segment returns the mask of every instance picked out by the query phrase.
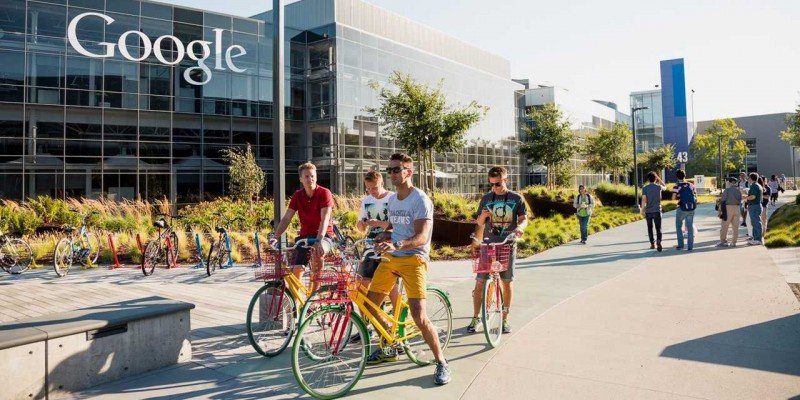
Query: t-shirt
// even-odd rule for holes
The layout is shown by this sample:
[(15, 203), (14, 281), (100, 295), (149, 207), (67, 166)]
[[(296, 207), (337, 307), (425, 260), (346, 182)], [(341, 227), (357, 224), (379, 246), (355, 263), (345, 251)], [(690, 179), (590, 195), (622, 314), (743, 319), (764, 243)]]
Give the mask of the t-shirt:
[[(411, 193), (401, 201), (396, 194), (391, 196), (388, 203), (388, 208), (389, 220), (392, 225), (392, 232), (391, 241), (395, 242), (408, 239), (415, 235), (414, 225), (414, 221), (419, 220), (433, 220), (433, 204), (426, 194), (421, 190), (413, 187)], [(429, 258), (430, 245), (432, 233), (432, 229), (430, 229), (425, 243), (418, 247), (395, 251), (390, 254), (396, 256), (404, 256), (419, 255), (427, 259)]]
[(527, 208), (522, 196), (515, 192), (511, 191), (507, 191), (504, 195), (497, 195), (493, 192), (488, 193), (483, 196), (478, 207), (478, 214), (480, 214), (484, 208), (488, 208), (491, 213), (491, 217), (486, 223), (483, 235), (484, 239), (488, 238), (493, 241), (505, 239), (505, 237), (513, 232), (518, 227), (518, 217), (526, 214)]
[(740, 179), (738, 183), (738, 187), (741, 189), (745, 189), (749, 188), (749, 182), (745, 179)]
[[(576, 198), (576, 202), (578, 206), (576, 214), (581, 217), (588, 217), (590, 208), (589, 207), (592, 203), (591, 195), (587, 194), (586, 195), (582, 194), (578, 194)], [(581, 207), (585, 205), (587, 207)]]
[(777, 180), (772, 180), (770, 181), (769, 181), (768, 185), (772, 194), (778, 191), (779, 183)]
[[(333, 197), (331, 191), (321, 186), (317, 185), (311, 197), (306, 194), (304, 189), (297, 190), (291, 198), (288, 208), (297, 212), (300, 222), (300, 230), (298, 236), (303, 237), (317, 236), (322, 219), (321, 216), (321, 209), (327, 207), (333, 207)], [(326, 235), (330, 237), (334, 235), (332, 219), (328, 223)]]
[(742, 199), (742, 195), (740, 189), (737, 187), (728, 187), (722, 192), (720, 200), (726, 204), (726, 206), (740, 206)]
[(661, 213), (661, 194), (665, 189), (665, 187), (655, 183), (651, 183), (643, 187), (642, 191), (643, 195), (647, 197), (647, 202), (645, 208), (645, 213)]
[(748, 197), (751, 196), (755, 196), (754, 200), (750, 201), (750, 204), (760, 204), (761, 199), (763, 195), (763, 189), (759, 184), (755, 183), (749, 185)]
[[(385, 196), (379, 199), (371, 195), (366, 196), (361, 203), (361, 209), (359, 215), (359, 220), (364, 221), (374, 219), (380, 221), (389, 221), (388, 210), (388, 204), (390, 197), (394, 195), (394, 192), (388, 191)], [(373, 238), (385, 230), (379, 227), (370, 227), (367, 237), (369, 238)]]

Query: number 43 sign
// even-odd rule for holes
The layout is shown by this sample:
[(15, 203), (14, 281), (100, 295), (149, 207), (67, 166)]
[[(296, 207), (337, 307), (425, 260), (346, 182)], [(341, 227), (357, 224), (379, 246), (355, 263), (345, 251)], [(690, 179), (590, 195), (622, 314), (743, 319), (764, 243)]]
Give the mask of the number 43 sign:
[(688, 152), (677, 152), (677, 161), (680, 163), (684, 163), (688, 162)]

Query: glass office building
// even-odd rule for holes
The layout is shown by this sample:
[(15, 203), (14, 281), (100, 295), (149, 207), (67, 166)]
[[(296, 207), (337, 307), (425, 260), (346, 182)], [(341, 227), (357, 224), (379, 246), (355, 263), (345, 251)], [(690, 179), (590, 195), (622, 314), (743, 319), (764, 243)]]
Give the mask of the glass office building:
[(650, 90), (631, 93), (630, 100), (632, 107), (647, 107), (647, 109), (635, 111), (635, 123), (637, 142), (637, 151), (641, 153), (664, 145), (664, 134), (662, 104), (662, 94), (660, 90)]
[[(146, 1), (130, 0), (4, 0), (0, 5), (0, 197), (15, 199), (38, 195), (122, 199), (168, 199), (181, 205), (226, 194), (228, 184), (223, 149), (251, 145), (264, 171), (272, 170), (272, 30), (269, 12), (248, 19)], [(464, 193), (481, 192), (487, 168), (495, 164), (507, 165), (512, 170), (512, 184), (519, 180), (517, 111), (508, 61), (361, 1), (305, 0), (286, 6), (286, 128), (288, 187), (293, 190), (297, 177), (294, 166), (309, 159), (319, 165), (320, 182), (339, 193), (360, 191), (364, 171), (383, 167), (389, 154), (401, 149), (380, 130), (363, 108), (376, 105), (376, 93), (366, 85), (373, 80), (384, 84), (393, 70), (406, 71), (422, 82), (435, 84), (442, 78), (448, 102), (466, 104), (473, 99), (491, 108), (486, 118), (468, 134), (470, 145), (460, 154), (437, 154), (437, 186)]]

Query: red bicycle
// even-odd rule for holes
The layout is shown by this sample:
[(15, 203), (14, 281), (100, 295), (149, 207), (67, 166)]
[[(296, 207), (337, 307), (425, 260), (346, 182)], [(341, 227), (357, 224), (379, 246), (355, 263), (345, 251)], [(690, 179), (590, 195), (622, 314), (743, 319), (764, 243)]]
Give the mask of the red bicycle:
[(490, 346), (495, 347), (499, 344), (502, 334), (502, 329), (504, 309), (502, 286), (499, 274), (508, 269), (511, 256), (516, 238), (515, 234), (510, 234), (503, 242), (495, 243), (490, 243), (486, 240), (480, 242), (472, 234), (471, 238), (477, 246), (472, 250), (473, 272), (477, 274), (488, 274), (489, 278), (484, 281), (481, 302), (482, 323), (485, 336)]
[(164, 264), (166, 268), (177, 267), (178, 250), (177, 252), (178, 240), (177, 234), (173, 231), (172, 224), (174, 220), (181, 217), (174, 215), (158, 214), (156, 220), (153, 224), (158, 230), (157, 237), (146, 244), (142, 259), (142, 271), (145, 276), (152, 275), (157, 265)]

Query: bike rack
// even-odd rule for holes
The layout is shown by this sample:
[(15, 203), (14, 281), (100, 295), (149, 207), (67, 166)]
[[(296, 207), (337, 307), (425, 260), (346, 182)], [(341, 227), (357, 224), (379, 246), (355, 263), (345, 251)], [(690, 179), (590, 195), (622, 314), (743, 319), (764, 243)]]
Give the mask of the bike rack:
[(109, 267), (109, 269), (115, 269), (123, 267), (124, 266), (120, 264), (118, 256), (117, 249), (114, 243), (113, 236), (110, 232), (107, 236), (108, 238), (109, 248), (110, 248), (113, 255), (113, 258), (114, 264)]
[(203, 258), (203, 251), (202, 246), (200, 241), (200, 237), (199, 233), (195, 233), (195, 240), (196, 250), (198, 262), (193, 268), (198, 269), (203, 269), (206, 267), (205, 262)]

